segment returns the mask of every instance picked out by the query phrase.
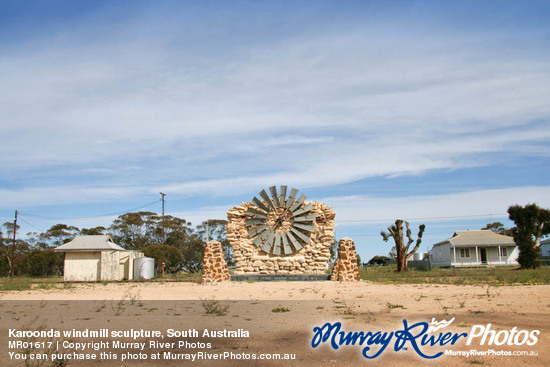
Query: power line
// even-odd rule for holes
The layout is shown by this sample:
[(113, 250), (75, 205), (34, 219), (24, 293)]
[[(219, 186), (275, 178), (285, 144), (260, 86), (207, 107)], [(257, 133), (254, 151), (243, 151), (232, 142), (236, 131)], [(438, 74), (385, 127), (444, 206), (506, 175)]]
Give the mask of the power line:
[(24, 222), (28, 225), (42, 232), (46, 232), (45, 231), (33, 225), (24, 219), (20, 217), (19, 219)]
[[(508, 214), (497, 214), (494, 213), (490, 214), (471, 215), (457, 216), (453, 216), (431, 217), (408, 218), (407, 221), (427, 220), (450, 219), (478, 218), (485, 217), (502, 217)], [(390, 221), (392, 222), (396, 219), (394, 218), (390, 219), (370, 219), (348, 220), (336, 220), (336, 222), (347, 223), (358, 222), (356, 223), (367, 222), (383, 222)]]
[(68, 217), (64, 217), (46, 216), (23, 212), (19, 212), (19, 215), (29, 216), (34, 217), (48, 219), (54, 219), (58, 220), (63, 219), (90, 219), (103, 217), (107, 217), (121, 214), (148, 207), (159, 202), (159, 200), (155, 200), (155, 201), (136, 207), (116, 212), (105, 214), (93, 216)]
[[(346, 236), (361, 237), (381, 237), (381, 235), (379, 234), (346, 234)], [(440, 235), (449, 234), (449, 232), (431, 232), (428, 234), (433, 235)]]

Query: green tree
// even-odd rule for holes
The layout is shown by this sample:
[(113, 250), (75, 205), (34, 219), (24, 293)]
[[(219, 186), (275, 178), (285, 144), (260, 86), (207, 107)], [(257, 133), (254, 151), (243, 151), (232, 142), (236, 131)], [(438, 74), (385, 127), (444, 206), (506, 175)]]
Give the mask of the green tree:
[(32, 277), (36, 277), (57, 276), (62, 274), (63, 268), (63, 255), (60, 253), (56, 253), (52, 250), (43, 250), (35, 249), (19, 257), (15, 263), (15, 271), (17, 275), (29, 275)]
[(193, 273), (197, 272), (202, 270), (204, 254), (205, 244), (203, 240), (197, 236), (194, 236), (186, 242), (182, 250), (183, 260), (183, 270)]
[(409, 251), (410, 246), (413, 242), (409, 225), (407, 221), (404, 222), (406, 226), (406, 234), (408, 241), (406, 245), (405, 244), (403, 234), (403, 220), (396, 220), (394, 225), (388, 227), (389, 233), (382, 231), (381, 235), (386, 243), (391, 236), (394, 239), (396, 252), (397, 252), (397, 272), (407, 271), (407, 258), (417, 251), (421, 243), (422, 236), (425, 229), (425, 224), (420, 224), (416, 243), (414, 248)]
[(134, 249), (141, 248), (152, 243), (156, 243), (153, 240), (155, 229), (159, 220), (157, 214), (150, 212), (139, 212), (135, 213), (126, 213), (121, 215), (113, 221), (110, 229), (113, 233), (113, 241), (126, 249)]
[[(15, 249), (13, 241), (14, 233), (14, 223), (10, 222), (6, 222), (1, 226), (5, 229), (6, 237), (0, 236), (2, 239), (2, 245), (0, 248), (0, 255), (3, 260), (0, 266), (2, 266), (2, 270), (8, 270), (4, 273), (7, 277), (11, 274), (12, 266), (15, 270), (14, 264), (19, 256), (25, 253), (29, 250), (29, 246), (27, 242), (17, 239), (15, 243)], [(16, 232), (21, 228), (18, 224), (15, 228)], [(12, 256), (14, 260), (12, 264), (12, 262)]]
[[(205, 242), (212, 240), (218, 241), (222, 244), (222, 248), (224, 253), (224, 258), (229, 267), (230, 266), (234, 265), (233, 256), (234, 255), (233, 250), (226, 238), (226, 226), (228, 222), (227, 220), (214, 219), (210, 219), (203, 222), (196, 227), (197, 233), (201, 239)], [(207, 234), (207, 228), (208, 230), (208, 237)]]
[(494, 232), (503, 235), (510, 236), (514, 235), (512, 229), (508, 229), (500, 222), (492, 222), (494, 223), (489, 223), (483, 228), (480, 229), (485, 230), (490, 230)]
[[(164, 245), (164, 251), (165, 273), (173, 273), (177, 272), (182, 269), (183, 265), (183, 257), (180, 251), (176, 247), (169, 245)], [(138, 249), (144, 252), (145, 257), (150, 257), (155, 259), (155, 270), (156, 274), (160, 274), (162, 272), (163, 244), (152, 244), (145, 247)]]
[(396, 249), (394, 245), (388, 254), (388, 256), (392, 259), (396, 259), (397, 255)]
[(330, 247), (330, 257), (331, 261), (335, 261), (337, 257), (338, 253), (338, 242), (335, 238), (334, 240)]
[(80, 230), (80, 235), (104, 235), (106, 230), (106, 228), (102, 226), (96, 226), (98, 227), (88, 228), (84, 228)]
[(518, 246), (519, 251), (518, 262), (522, 268), (535, 268), (540, 266), (540, 242), (542, 238), (550, 233), (550, 210), (541, 208), (534, 204), (529, 204), (523, 207), (518, 205), (510, 206), (508, 210), (509, 218), (515, 222), (516, 226), (513, 230), (513, 234), (514, 240)]
[(69, 226), (65, 224), (56, 224), (46, 231), (39, 236), (40, 240), (47, 244), (48, 246), (53, 247), (57, 247), (62, 245), (68, 242), (74, 238), (79, 232), (78, 228), (73, 226)]
[(392, 259), (388, 257), (384, 256), (379, 256), (377, 255), (375, 256), (369, 260), (368, 265), (372, 266), (377, 265), (385, 265), (391, 261)]

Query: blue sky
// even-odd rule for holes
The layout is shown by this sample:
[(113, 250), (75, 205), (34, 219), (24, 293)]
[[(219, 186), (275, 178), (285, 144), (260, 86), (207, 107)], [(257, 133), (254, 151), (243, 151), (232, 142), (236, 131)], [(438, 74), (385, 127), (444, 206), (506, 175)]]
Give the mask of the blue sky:
[[(46, 229), (58, 222), (85, 227), (109, 224), (115, 216), (101, 216), (154, 203), (162, 190), (167, 194), (167, 213), (186, 218), (196, 224), (209, 218), (224, 218), (228, 209), (252, 198), (259, 190), (275, 184), (294, 186), (313, 200), (322, 201), (336, 210), (337, 238), (352, 237), (363, 259), (388, 252), (391, 246), (382, 242), (379, 232), (398, 217), (427, 225), (422, 250), (462, 229), (478, 229), (490, 221), (506, 221), (507, 206), (534, 202), (550, 208), (550, 24), (550, 3), (543, 1), (463, 1), (459, 2), (423, 1), (231, 1), (141, 1), (0, 1), (0, 137), (0, 221), (13, 221), (14, 209), (21, 212), (22, 233)], [(160, 212), (160, 201), (144, 209)]]

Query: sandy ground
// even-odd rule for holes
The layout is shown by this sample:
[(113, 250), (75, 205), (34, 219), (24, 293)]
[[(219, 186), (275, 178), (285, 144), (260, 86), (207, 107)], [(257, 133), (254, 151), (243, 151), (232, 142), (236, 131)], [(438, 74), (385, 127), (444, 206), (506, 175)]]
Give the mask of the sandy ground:
[[(325, 282), (231, 282), (214, 285), (203, 285), (192, 283), (157, 283), (77, 284), (68, 289), (38, 290), (0, 293), (2, 365), (25, 365), (22, 361), (10, 359), (8, 344), (10, 329), (27, 330), (49, 329), (68, 330), (100, 329), (119, 330), (140, 329), (165, 331), (171, 328), (178, 330), (246, 330), (251, 335), (247, 338), (167, 338), (163, 341), (211, 342), (210, 349), (190, 348), (178, 351), (189, 353), (201, 350), (214, 353), (230, 352), (245, 355), (266, 353), (295, 354), (296, 360), (280, 361), (223, 360), (219, 361), (202, 360), (194, 363), (201, 365), (263, 365), (267, 366), (294, 365), (350, 366), (380, 363), (391, 366), (412, 365), (482, 365), (550, 366), (550, 285), (497, 287), (477, 286), (376, 284), (367, 282), (343, 283)], [(493, 345), (480, 345), (479, 339), (467, 347), (465, 337), (452, 346), (423, 348), (432, 354), (449, 349), (460, 351), (475, 349), (479, 351), (536, 352), (537, 356), (443, 356), (432, 360), (422, 359), (410, 348), (394, 351), (393, 343), (376, 359), (368, 360), (361, 356), (362, 346), (343, 346), (335, 350), (325, 343), (315, 349), (311, 347), (314, 327), (341, 321), (344, 331), (403, 331), (403, 318), (412, 323), (424, 321), (430, 323), (433, 317), (438, 321), (455, 319), (444, 332), (469, 333), (474, 325), (491, 325), (491, 330), (540, 330), (537, 343), (533, 346)], [(96, 358), (92, 361), (70, 361), (68, 365), (138, 366), (181, 365), (182, 361), (169, 360), (155, 361), (150, 359), (125, 361)], [(225, 316), (207, 315), (203, 300), (216, 300), (220, 306), (227, 306), (228, 312)], [(147, 349), (148, 354), (173, 350), (169, 348)], [(289, 312), (271, 312), (277, 308), (286, 308)], [(70, 341), (81, 341), (86, 338), (66, 338)], [(123, 350), (111, 350), (116, 354)]]

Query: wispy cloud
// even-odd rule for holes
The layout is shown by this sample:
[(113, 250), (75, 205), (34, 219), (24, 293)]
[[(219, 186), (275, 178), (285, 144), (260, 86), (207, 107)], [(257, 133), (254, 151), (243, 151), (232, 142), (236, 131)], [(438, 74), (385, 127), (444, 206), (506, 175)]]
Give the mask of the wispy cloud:
[(372, 222), (383, 221), (391, 223), (396, 219), (423, 221), (430, 221), (453, 220), (457, 222), (463, 219), (478, 217), (497, 218), (508, 218), (507, 211), (509, 206), (519, 204), (535, 203), (543, 207), (550, 207), (550, 186), (530, 186), (526, 187), (517, 187), (495, 190), (489, 190), (467, 191), (458, 193), (437, 195), (421, 195), (384, 198), (366, 195), (360, 195), (322, 198), (321, 201), (330, 204), (337, 214), (336, 222), (341, 226), (355, 226), (362, 222)]

